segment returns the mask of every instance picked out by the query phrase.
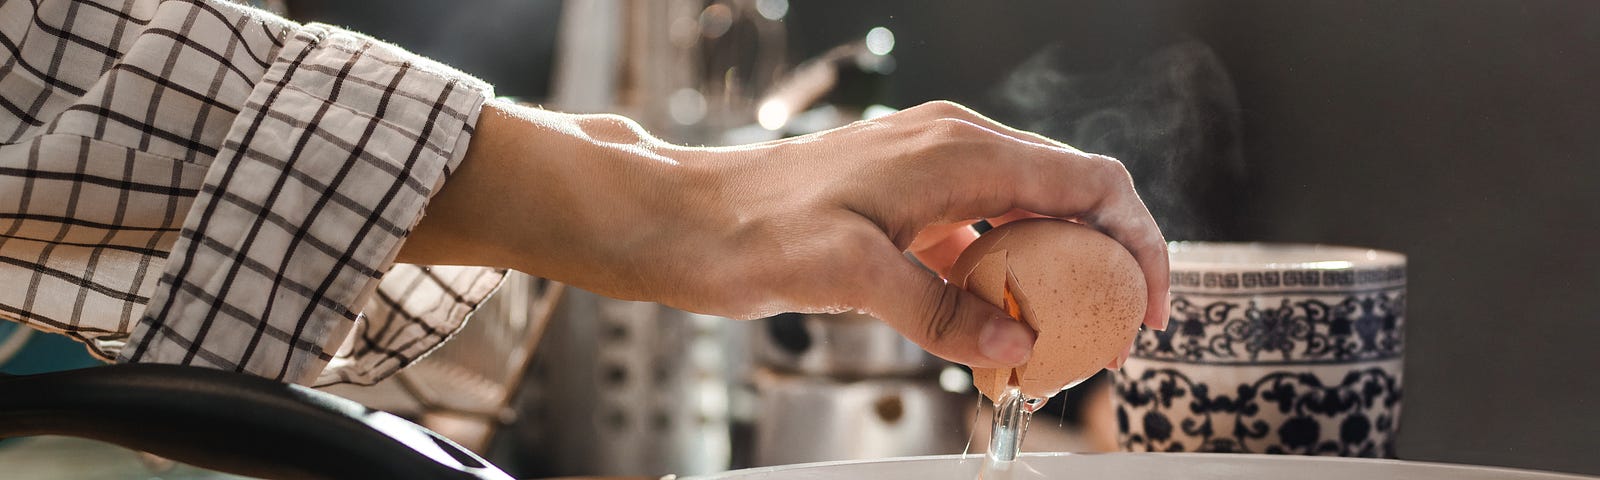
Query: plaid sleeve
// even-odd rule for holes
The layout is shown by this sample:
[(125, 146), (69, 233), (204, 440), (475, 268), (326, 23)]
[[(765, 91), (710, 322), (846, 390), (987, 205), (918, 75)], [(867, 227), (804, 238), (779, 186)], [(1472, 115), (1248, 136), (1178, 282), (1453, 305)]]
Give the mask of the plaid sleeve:
[[(372, 39), (325, 26), (311, 25), (293, 30), (233, 121), (205, 177), (154, 295), (119, 361), (193, 364), (247, 372), (283, 381), (311, 383), (318, 379), (337, 348), (356, 323), (359, 307), (369, 302), (427, 201), (460, 160), (477, 115), (490, 90), (486, 84)], [(452, 308), (402, 311), (400, 322), (449, 333), (499, 280), (491, 274), (454, 292), (441, 281), (429, 293)], [(373, 342), (339, 365), (362, 366), (363, 355), (396, 355), (402, 364), (427, 351)], [(442, 333), (426, 343), (429, 347), (444, 339)], [(408, 282), (417, 274), (398, 272)]]
[(504, 272), (479, 268), (430, 268), (394, 264), (395, 255), (432, 195), (462, 158), (489, 85), (368, 37), (321, 25), (301, 26), (263, 12), (213, 0), (31, 0), (0, 3), (0, 318), (73, 337), (102, 359), (192, 364), (241, 371), (292, 382), (375, 381), (413, 361), (447, 338), (497, 285)]
[(354, 331), (315, 384), (349, 383), (371, 385), (389, 376), (435, 349), (463, 327), (465, 319), (503, 282), (506, 271), (467, 267), (426, 267), (398, 264), (384, 276), (376, 294), (356, 323)]

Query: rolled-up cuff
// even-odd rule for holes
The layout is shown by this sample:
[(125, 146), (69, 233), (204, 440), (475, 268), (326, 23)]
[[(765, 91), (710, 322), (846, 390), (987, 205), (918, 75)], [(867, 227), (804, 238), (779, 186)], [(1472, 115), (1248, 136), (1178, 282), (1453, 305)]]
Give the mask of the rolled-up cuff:
[[(461, 161), (476, 118), (492, 89), (484, 82), (368, 37), (322, 25), (308, 25), (293, 32), (233, 123), (192, 207), (149, 307), (119, 357), (119, 361), (179, 363), (242, 371), (282, 381), (310, 383), (318, 379), (374, 294), (428, 200)], [(481, 298), (464, 298), (463, 307), (447, 309), (456, 328)]]

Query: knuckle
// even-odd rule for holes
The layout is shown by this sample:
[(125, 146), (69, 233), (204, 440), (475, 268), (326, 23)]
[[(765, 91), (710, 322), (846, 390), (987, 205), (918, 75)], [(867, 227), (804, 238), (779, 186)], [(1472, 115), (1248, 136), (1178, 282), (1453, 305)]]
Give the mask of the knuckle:
[(598, 126), (605, 128), (629, 128), (634, 122), (630, 119), (621, 115), (605, 113), (607, 114), (597, 114), (592, 117), (593, 122)]
[(1098, 176), (1111, 185), (1120, 188), (1124, 188), (1131, 191), (1133, 187), (1133, 179), (1125, 164), (1119, 160), (1111, 157), (1100, 155), (1094, 155), (1090, 157), (1096, 161)]
[(958, 325), (958, 305), (962, 297), (959, 290), (953, 285), (946, 282), (931, 286), (925, 294), (919, 315), (919, 319), (925, 322), (926, 335), (932, 342), (941, 342), (948, 338), (956, 329)]
[(956, 118), (942, 117), (931, 121), (925, 132), (933, 136), (936, 141), (981, 139), (986, 138), (987, 130), (972, 122)]
[(969, 119), (973, 117), (971, 111), (962, 105), (946, 100), (935, 100), (921, 104), (914, 108), (918, 113), (922, 113), (934, 118), (948, 118)]
[(957, 117), (962, 116), (966, 113), (965, 108), (958, 104), (947, 100), (935, 100), (928, 103), (930, 109), (941, 116), (950, 117)]
[(603, 141), (610, 141), (629, 142), (643, 136), (644, 129), (635, 121), (627, 117), (614, 114), (595, 114), (585, 118), (582, 125), (594, 137)]
[(909, 144), (914, 146), (902, 160), (908, 162), (904, 166), (915, 172), (946, 174), (962, 171), (972, 167), (975, 162), (988, 162), (1000, 156), (1003, 145), (986, 129), (968, 121), (950, 118), (940, 118), (929, 122), (921, 131), (918, 138)]

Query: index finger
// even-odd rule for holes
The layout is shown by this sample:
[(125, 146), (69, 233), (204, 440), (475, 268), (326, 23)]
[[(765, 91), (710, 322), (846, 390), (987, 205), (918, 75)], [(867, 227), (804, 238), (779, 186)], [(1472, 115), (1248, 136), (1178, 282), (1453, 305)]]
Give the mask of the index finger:
[(1121, 162), (1106, 156), (1088, 154), (1042, 135), (1013, 128), (954, 103), (934, 102), (925, 109), (929, 114), (956, 118), (969, 122), (1008, 141), (1001, 154), (990, 157), (995, 164), (983, 169), (987, 174), (1005, 176), (1001, 184), (1010, 183), (1018, 187), (1007, 200), (1011, 204), (991, 212), (1008, 211), (1002, 217), (1016, 215), (1016, 210), (1063, 218), (1074, 218), (1111, 236), (1131, 252), (1144, 273), (1148, 292), (1148, 302), (1144, 324), (1157, 329), (1165, 329), (1169, 317), (1168, 292), (1170, 279), (1166, 242), (1153, 218), (1135, 190), (1131, 176)]
[(1105, 211), (1086, 219), (1090, 225), (1098, 227), (1129, 249), (1144, 273), (1148, 292), (1148, 303), (1143, 324), (1158, 330), (1166, 330), (1169, 317), (1169, 303), (1168, 296), (1170, 277), (1167, 244), (1151, 216), (1134, 193), (1133, 202), (1137, 202), (1137, 212), (1132, 206), (1120, 211)]
[(908, 249), (922, 264), (933, 270), (942, 277), (946, 277), (959, 256), (978, 236), (977, 232), (971, 228), (967, 221), (951, 223), (930, 225), (918, 233)]
[[(1098, 157), (1106, 164), (1097, 169), (1092, 179), (1082, 179), (1080, 170), (1063, 167), (1066, 162), (1045, 160), (1039, 163), (1043, 174), (1033, 176), (1031, 180), (1020, 185), (1015, 200), (1019, 208), (1033, 213), (1073, 218), (1110, 236), (1129, 250), (1143, 271), (1148, 291), (1148, 302), (1144, 324), (1152, 328), (1165, 330), (1169, 316), (1168, 293), (1170, 279), (1167, 244), (1155, 221), (1133, 187), (1131, 177), (1118, 161), (1106, 157)], [(1098, 198), (1088, 202), (1080, 196), (1085, 182), (1099, 184)]]

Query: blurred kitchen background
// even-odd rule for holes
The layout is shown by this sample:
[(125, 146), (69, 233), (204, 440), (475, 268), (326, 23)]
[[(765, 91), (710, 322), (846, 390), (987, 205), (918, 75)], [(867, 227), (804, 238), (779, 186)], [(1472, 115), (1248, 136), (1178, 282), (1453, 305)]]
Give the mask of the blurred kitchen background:
[[(698, 144), (740, 143), (814, 131), (936, 99), (955, 100), (1001, 121), (1123, 159), (1170, 239), (1334, 243), (1395, 250), (1409, 256), (1406, 388), (1398, 453), (1402, 459), (1496, 465), (1600, 474), (1600, 349), (1595, 348), (1600, 302), (1600, 7), (1589, 1), (1375, 0), (1042, 1), (808, 0), (319, 0), (285, 2), (292, 19), (347, 26), (456, 66), (495, 84), (499, 94), (562, 110), (625, 113), (670, 140)], [(374, 388), (339, 387), (333, 391), (422, 420), (520, 476), (694, 473), (746, 466), (838, 458), (960, 452), (969, 445), (981, 452), (988, 421), (963, 370), (936, 361), (859, 317), (787, 315), (754, 322), (735, 322), (639, 303), (614, 301), (524, 277), (474, 320), (468, 332), (405, 377)], [(1103, 450), (1106, 403), (1090, 385), (1036, 417), (1027, 450)], [(486, 351), (512, 362), (486, 368)], [(538, 345), (507, 340), (543, 333)]]

